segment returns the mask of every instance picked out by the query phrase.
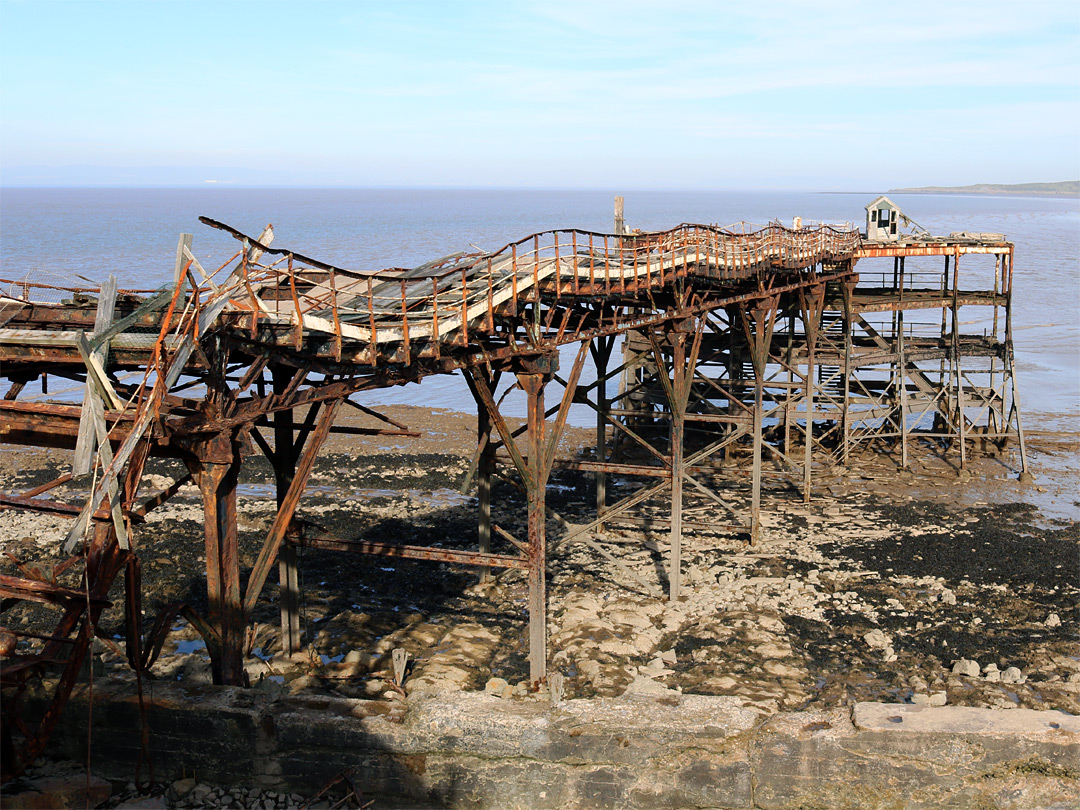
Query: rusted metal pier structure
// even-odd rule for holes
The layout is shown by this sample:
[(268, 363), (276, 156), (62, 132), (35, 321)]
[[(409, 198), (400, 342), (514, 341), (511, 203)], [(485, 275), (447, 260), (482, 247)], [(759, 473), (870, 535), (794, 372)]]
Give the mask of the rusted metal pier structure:
[[(23, 577), (0, 576), (0, 596), (55, 605), (60, 617), (50, 637), (5, 628), (3, 658), (5, 775), (38, 756), (76, 679), (113, 581), (125, 576), (128, 662), (141, 672), (153, 665), (175, 616), (183, 614), (206, 639), (216, 683), (244, 684), (243, 649), (249, 617), (276, 564), (280, 573), (283, 650), (300, 648), (296, 548), (304, 546), (526, 571), (528, 575), (530, 675), (535, 683), (546, 678), (546, 484), (556, 465), (596, 476), (597, 519), (563, 533), (558, 542), (583, 542), (617, 563), (618, 555), (595, 536), (603, 524), (645, 525), (668, 535), (667, 581), (640, 584), (678, 599), (684, 531), (742, 532), (750, 543), (759, 536), (762, 488), (783, 487), (811, 499), (815, 472), (856, 462), (861, 447), (898, 447), (901, 466), (917, 451), (948, 455), (962, 472), (978, 442), (999, 447), (1016, 437), (1024, 461), (1011, 335), (1013, 246), (998, 234), (870, 239), (851, 226), (732, 228), (688, 224), (657, 233), (626, 233), (617, 210), (616, 234), (563, 230), (535, 234), (490, 253), (455, 254), (410, 270), (351, 271), (272, 245), (272, 228), (255, 238), (203, 217), (204, 224), (233, 234), (239, 249), (214, 271), (201, 267), (185, 234), (178, 245), (173, 283), (156, 291), (51, 288), (0, 280), (0, 375), (10, 384), (0, 406), (2, 442), (74, 449), (73, 475), (94, 472), (91, 497), (80, 506), (50, 500), (47, 492), (71, 475), (23, 493), (0, 495), (0, 506), (67, 514), (73, 519), (65, 550), (82, 570), (81, 588), (57, 584), (56, 573), (22, 567)], [(332, 432), (410, 433), (363, 403), (363, 392), (459, 370), (478, 407), (478, 439), (474, 455), (479, 524), (477, 551), (411, 546), (314, 533), (295, 516), (319, 449)], [(141, 520), (191, 480), (203, 499), (208, 613), (173, 604), (147, 628), (142, 624), (139, 561)], [(261, 450), (275, 470), (279, 509), (245, 582), (238, 557), (236, 485), (242, 458)], [(491, 520), (491, 478), (502, 462), (526, 493), (527, 536), (515, 537)], [(27, 682), (50, 667), (62, 671), (50, 711), (35, 728), (17, 729), (19, 697)], [(596, 411), (595, 455), (562, 459), (558, 445), (573, 404)], [(20, 401), (25, 385), (48, 376), (86, 385), (82, 405)], [(139, 492), (145, 462), (154, 455), (183, 459), (188, 473), (155, 493)], [(528, 418), (517, 430), (504, 416), (499, 388), (510, 380), (526, 394)], [(383, 420), (375, 429), (334, 426), (335, 413), (351, 406)], [(964, 335), (960, 312), (978, 308), (984, 332)], [(608, 484), (612, 476), (645, 482), (621, 499)], [(701, 521), (701, 505), (723, 508), (728, 522)], [(559, 368), (562, 347), (576, 347), (569, 368)], [(587, 362), (595, 367), (595, 383), (580, 384)]]

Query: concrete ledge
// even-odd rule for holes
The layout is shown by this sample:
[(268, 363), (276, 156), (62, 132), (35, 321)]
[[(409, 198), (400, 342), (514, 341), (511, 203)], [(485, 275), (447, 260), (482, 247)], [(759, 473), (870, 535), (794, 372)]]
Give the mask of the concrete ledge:
[[(313, 793), (346, 768), (356, 768), (361, 789), (396, 806), (486, 808), (875, 808), (979, 807), (984, 808), (1071, 808), (1080, 805), (1080, 719), (1064, 713), (863, 703), (847, 709), (760, 716), (742, 707), (736, 698), (675, 695), (568, 701), (553, 709), (547, 702), (505, 700), (481, 693), (430, 695), (411, 700), (405, 723), (395, 724), (369, 711), (371, 703), (335, 697), (281, 698), (261, 691), (157, 683), (147, 697), (150, 746), (158, 780), (195, 776), (204, 781)], [(126, 684), (110, 684), (94, 689), (92, 753), (99, 776), (130, 780), (140, 748), (140, 711)], [(56, 738), (56, 753), (78, 760), (85, 756), (87, 694), (78, 693)]]

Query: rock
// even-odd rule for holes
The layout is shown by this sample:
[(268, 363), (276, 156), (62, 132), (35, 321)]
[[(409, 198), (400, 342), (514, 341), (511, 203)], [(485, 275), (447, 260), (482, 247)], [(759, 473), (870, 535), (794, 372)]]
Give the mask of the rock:
[(343, 663), (355, 666), (370, 667), (371, 661), (371, 655), (365, 651), (353, 649), (343, 658)]
[(1044, 623), (1047, 628), (1055, 628), (1061, 626), (1062, 623), (1060, 617), (1057, 613), (1050, 613)]
[(775, 641), (768, 641), (757, 646), (755, 652), (763, 658), (770, 659), (786, 658), (792, 654), (792, 650), (790, 646), (784, 643)]
[(197, 784), (187, 797), (187, 802), (195, 806), (200, 806), (206, 802), (213, 792), (212, 788), (204, 784)]
[(884, 650), (890, 646), (890, 639), (884, 632), (878, 629), (874, 629), (864, 635), (863, 640), (871, 649), (880, 650)]
[(677, 659), (675, 649), (668, 649), (670, 650), (660, 651), (659, 655), (665, 664), (677, 664)]
[(305, 674), (289, 682), (288, 687), (290, 694), (295, 695), (302, 691), (316, 687), (319, 683), (319, 679), (309, 674)]
[(1004, 683), (1014, 684), (1023, 683), (1026, 679), (1019, 668), (1012, 666), (1005, 669), (1000, 676), (1000, 681)]
[(599, 676), (602, 668), (598, 661), (587, 659), (578, 663), (577, 668), (581, 677), (588, 681), (593, 681)]
[(645, 696), (668, 697), (678, 697), (680, 693), (664, 686), (653, 679), (639, 675), (627, 686), (623, 694), (627, 696)]
[(925, 693), (919, 692), (921, 693), (914, 693), (911, 698), (911, 702), (915, 705), (929, 705), (930, 701), (930, 695)]
[(945, 588), (940, 595), (940, 599), (944, 604), (951, 605), (957, 605), (957, 598), (955, 594), (952, 590)]
[(980, 673), (980, 667), (977, 661), (962, 658), (954, 663), (952, 669), (953, 674), (961, 675), (971, 677), (978, 677)]
[(637, 646), (618, 639), (608, 639), (600, 643), (599, 648), (600, 651), (618, 657), (631, 657), (637, 653)]
[(930, 693), (929, 700), (929, 706), (944, 706), (947, 702), (947, 694), (943, 691)]
[(514, 695), (515, 689), (504, 678), (494, 677), (487, 681), (485, 685), (484, 691), (489, 694), (504, 698), (508, 698)]
[(765, 662), (762, 668), (769, 674), (777, 678), (797, 680), (801, 679), (805, 674), (802, 670), (788, 665), (776, 660), (770, 660)]
[(656, 673), (662, 672), (666, 669), (664, 659), (658, 656), (649, 661), (644, 667), (638, 668), (643, 674), (647, 674), (651, 677), (656, 677)]
[(194, 684), (209, 685), (213, 683), (210, 661), (197, 654), (189, 654), (184, 663), (182, 673), (182, 679), (185, 684)]
[(115, 806), (114, 810), (166, 810), (169, 806), (164, 795), (157, 796), (138, 796), (127, 800)]
[(173, 802), (183, 799), (188, 796), (198, 784), (197, 780), (193, 778), (187, 778), (173, 782), (166, 791), (167, 798)]

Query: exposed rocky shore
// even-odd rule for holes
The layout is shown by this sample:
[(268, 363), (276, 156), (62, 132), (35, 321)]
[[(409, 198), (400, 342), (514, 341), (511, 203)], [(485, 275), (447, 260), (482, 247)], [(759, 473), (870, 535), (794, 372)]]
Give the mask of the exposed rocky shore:
[[(550, 519), (549, 618), (551, 671), (563, 676), (565, 698), (607, 698), (629, 694), (730, 696), (763, 718), (780, 711), (827, 711), (865, 701), (975, 707), (1049, 709), (1080, 715), (1080, 581), (1080, 504), (1075, 503), (1075, 481), (1060, 471), (1076, 453), (1076, 437), (1048, 436), (1033, 440), (1035, 467), (1042, 493), (1005, 480), (1006, 466), (990, 460), (969, 479), (930, 465), (921, 479), (889, 472), (891, 461), (870, 459), (858, 476), (825, 478), (808, 505), (793, 491), (766, 500), (761, 543), (751, 548), (744, 537), (696, 531), (684, 541), (684, 597), (673, 603), (663, 598), (666, 535), (637, 528), (609, 526), (601, 539), (619, 552), (621, 567), (581, 543), (557, 544), (567, 525), (587, 523), (595, 514), (591, 479), (578, 473), (556, 473), (548, 501), (561, 517)], [(403, 647), (411, 658), (404, 686), (409, 698), (482, 690), (508, 701), (547, 700), (527, 691), (526, 584), (523, 572), (505, 571), (479, 582), (478, 571), (459, 566), (305, 550), (300, 565), (306, 652), (286, 659), (279, 654), (276, 588), (268, 584), (256, 614), (247, 673), (255, 686), (272, 693), (382, 699), (391, 690), (391, 650)], [(466, 473), (473, 429), (467, 417), (402, 408), (396, 415), (426, 430), (426, 438), (335, 441), (319, 461), (300, 515), (334, 535), (475, 549), (476, 499), (456, 491)], [(147, 620), (170, 601), (204, 602), (200, 502), (191, 486), (150, 515), (136, 535), (141, 547)], [(0, 510), (1, 549), (40, 566), (55, 562), (66, 519)], [(246, 465), (239, 502), (243, 564), (251, 565), (275, 510), (269, 466), (256, 460)], [(180, 620), (152, 673), (164, 682), (208, 683), (209, 665), (196, 632)], [(3, 490), (20, 492), (60, 472), (61, 454), (3, 452)], [(500, 483), (494, 495), (496, 522), (516, 536), (524, 533), (524, 507), (515, 489)], [(222, 795), (214, 806), (286, 807), (287, 797)], [(122, 680), (133, 677), (112, 650), (97, 647), (98, 673)], [(44, 612), (28, 605), (11, 609), (3, 624), (48, 627)], [(148, 471), (150, 489), (180, 466), (162, 461)], [(108, 634), (122, 634), (122, 614), (114, 607), (102, 624)], [(703, 507), (693, 514), (696, 521), (727, 521), (717, 507)], [(78, 499), (80, 481), (55, 491), (54, 497)], [(182, 788), (171, 790), (169, 806), (186, 806)], [(1, 570), (15, 572), (5, 557)]]

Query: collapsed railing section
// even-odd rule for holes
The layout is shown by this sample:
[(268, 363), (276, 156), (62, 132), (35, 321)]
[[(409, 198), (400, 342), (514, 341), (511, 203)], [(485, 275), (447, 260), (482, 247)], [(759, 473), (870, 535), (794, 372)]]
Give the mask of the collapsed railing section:
[[(795, 270), (821, 263), (847, 260), (861, 243), (858, 230), (822, 225), (793, 231), (776, 223), (744, 233), (705, 225), (684, 224), (668, 231), (618, 236), (574, 229), (546, 231), (512, 242), (496, 251), (454, 254), (412, 269), (395, 268), (373, 272), (342, 269), (288, 250), (265, 248), (266, 260), (260, 262), (243, 251), (235, 275), (234, 304), (249, 312), (252, 335), (263, 335), (261, 325), (277, 331), (300, 348), (306, 331), (327, 334), (336, 342), (336, 359), (341, 359), (343, 341), (368, 347), (363, 359), (374, 365), (385, 347), (393, 346), (398, 359), (435, 355), (453, 346), (466, 347), (506, 332), (507, 324), (544, 304), (565, 303), (567, 299), (635, 300), (688, 278), (702, 284), (729, 283), (752, 278), (766, 271)], [(580, 336), (559, 330), (553, 335), (532, 334), (532, 340), (568, 344)], [(249, 246), (254, 240), (231, 227), (204, 217), (200, 221), (229, 233)]]

